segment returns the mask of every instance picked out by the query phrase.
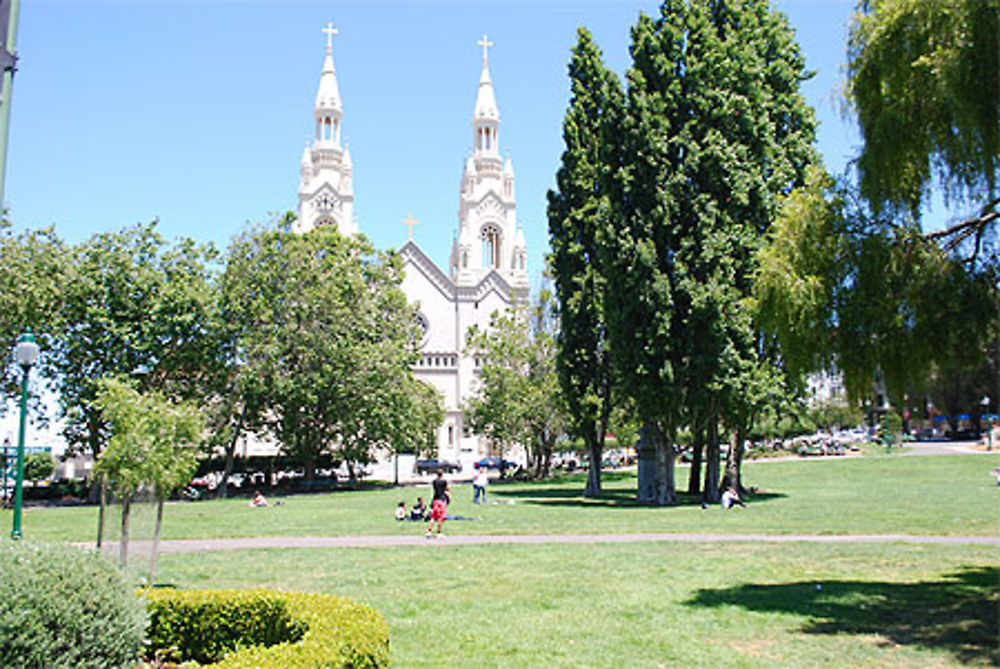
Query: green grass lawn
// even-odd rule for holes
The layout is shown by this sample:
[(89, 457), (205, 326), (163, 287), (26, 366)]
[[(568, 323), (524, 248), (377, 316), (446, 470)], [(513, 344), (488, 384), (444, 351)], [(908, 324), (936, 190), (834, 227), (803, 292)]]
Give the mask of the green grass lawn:
[(447, 538), (420, 548), (268, 550), (164, 556), (160, 566), (163, 580), (185, 588), (266, 586), (338, 594), (375, 606), (391, 626), (392, 659), (395, 666), (626, 667), (687, 666), (872, 666), (887, 667), (953, 666), (1000, 662), (997, 640), (998, 568), (996, 547), (881, 545), (627, 544), (447, 547)]
[[(158, 581), (186, 588), (266, 586), (338, 594), (375, 606), (391, 625), (393, 663), (398, 666), (623, 666), (627, 667), (686, 666), (947, 666), (1000, 664), (1000, 552), (995, 546), (886, 544), (732, 543), (566, 544), (455, 546), (446, 538), (415, 547), (265, 550), (163, 555)], [(634, 505), (634, 474), (608, 474), (606, 499), (582, 499), (582, 476), (535, 483), (491, 484), (489, 506), (473, 506), (469, 485), (455, 486), (452, 512), (478, 519), (447, 524), (449, 534), (650, 532), (1000, 535), (1000, 491), (989, 471), (1000, 466), (1000, 454), (931, 457), (883, 457), (746, 463), (745, 482), (761, 489), (745, 509), (702, 508), (694, 500), (670, 509)], [(272, 498), (270, 507), (251, 510), (244, 499), (169, 504), (164, 533), (167, 538), (269, 536), (423, 534), (424, 524), (394, 522), (394, 504), (429, 495), (429, 486)], [(23, 521), (27, 539), (91, 541), (97, 518), (96, 508), (29, 508)], [(140, 505), (132, 536), (148, 539), (153, 507)], [(1, 514), (6, 537), (11, 512)], [(686, 468), (679, 469), (678, 482), (686, 482)]]
[[(745, 532), (840, 534), (890, 533), (1000, 535), (1000, 516), (997, 512), (999, 489), (989, 471), (1000, 466), (1000, 454), (979, 455), (910, 457), (895, 456), (842, 459), (747, 462), (744, 483), (761, 488), (745, 508), (724, 512), (716, 506), (703, 511), (695, 499), (675, 507), (659, 508), (634, 505), (635, 478), (633, 473), (605, 474), (606, 497), (595, 501), (582, 498), (583, 476), (531, 483), (494, 484), (489, 487), (490, 505), (473, 506), (470, 485), (455, 485), (450, 512), (479, 520), (451, 524), (450, 531), (466, 534), (653, 532)], [(417, 523), (396, 523), (391, 515), (399, 500), (411, 505), (418, 495), (430, 498), (430, 485), (272, 498), (269, 508), (251, 509), (244, 498), (170, 503), (165, 513), (164, 538), (418, 534), (424, 529)], [(41, 540), (93, 540), (96, 531), (97, 507), (28, 508), (24, 515), (24, 536)], [(132, 536), (142, 538), (151, 532), (152, 506), (137, 506)], [(116, 507), (108, 521), (108, 537), (113, 539), (117, 531)], [(677, 478), (680, 489), (686, 486), (687, 467), (680, 467)], [(3, 512), (0, 532), (8, 533), (11, 513)]]

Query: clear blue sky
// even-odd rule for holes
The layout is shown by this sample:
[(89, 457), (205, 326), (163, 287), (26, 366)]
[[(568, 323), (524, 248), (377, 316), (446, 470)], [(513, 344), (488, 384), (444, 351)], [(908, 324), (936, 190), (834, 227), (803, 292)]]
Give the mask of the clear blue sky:
[[(74, 243), (96, 233), (159, 217), (161, 232), (169, 237), (188, 236), (222, 246), (249, 221), (265, 221), (271, 213), (297, 209), (298, 160), (313, 131), (311, 113), (324, 53), (323, 25), (332, 20), (341, 32), (334, 39), (334, 55), (344, 107), (343, 131), (354, 160), (356, 211), (362, 231), (380, 248), (399, 247), (408, 234), (400, 222), (411, 211), (421, 222), (415, 232), (417, 241), (442, 266), (446, 264), (457, 217), (459, 177), (471, 142), (471, 116), (480, 70), (481, 49), (476, 44), (484, 33), (495, 43), (489, 56), (501, 117), (500, 148), (514, 160), (519, 214), (528, 241), (530, 270), (535, 286), (548, 247), (544, 192), (552, 187), (562, 147), (561, 124), (568, 98), (566, 67), (578, 24), (589, 27), (604, 51), (606, 63), (620, 74), (626, 69), (629, 31), (641, 10), (655, 14), (658, 2), (631, 0), (435, 0), (324, 2), (287, 2), (256, 0), (23, 0), (17, 47), (21, 58), (14, 86), (6, 197), (17, 230), (54, 224), (64, 238)], [(839, 96), (846, 30), (854, 0), (779, 0), (775, 5), (789, 15), (815, 77), (803, 87), (820, 120), (819, 146), (830, 168), (839, 171), (855, 151), (856, 135), (841, 115)]]

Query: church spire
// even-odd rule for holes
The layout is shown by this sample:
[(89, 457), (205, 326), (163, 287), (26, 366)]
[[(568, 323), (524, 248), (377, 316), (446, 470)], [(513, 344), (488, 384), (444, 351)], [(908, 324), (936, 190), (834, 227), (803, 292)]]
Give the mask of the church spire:
[(342, 116), (342, 105), (332, 53), (332, 35), (339, 33), (330, 21), (322, 31), (326, 36), (326, 53), (314, 107), (314, 116), (316, 120), (316, 141), (321, 142), (328, 142), (340, 146), (340, 123)]
[(494, 44), (485, 36), (477, 42), (482, 49), (482, 66), (472, 119), (473, 133), (473, 151), (466, 161), (459, 192), (459, 231), (453, 247), (450, 262), (451, 277), (461, 287), (476, 286), (491, 273), (496, 272), (519, 294), (527, 291), (526, 250), (523, 233), (518, 234), (513, 165), (509, 157), (505, 162), (500, 153), (498, 136), (500, 117), (489, 67), (489, 48)]
[(322, 225), (335, 225), (344, 235), (358, 232), (353, 213), (353, 171), (349, 152), (341, 143), (342, 106), (332, 52), (332, 37), (339, 32), (329, 22), (322, 31), (326, 37), (326, 51), (313, 111), (315, 134), (313, 143), (304, 150), (300, 166), (299, 215), (296, 231), (305, 232)]
[(474, 146), (477, 154), (499, 155), (498, 146), (498, 129), (500, 118), (488, 65), (488, 48), (494, 44), (484, 35), (478, 43), (483, 49), (482, 69), (473, 116)]

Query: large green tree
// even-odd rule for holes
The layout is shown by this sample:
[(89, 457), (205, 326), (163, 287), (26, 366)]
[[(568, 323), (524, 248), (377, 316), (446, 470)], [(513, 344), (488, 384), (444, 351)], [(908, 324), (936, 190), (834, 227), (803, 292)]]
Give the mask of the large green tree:
[(409, 389), (410, 366), (415, 360), (416, 320), (400, 288), (403, 268), (397, 256), (377, 252), (364, 238), (342, 237), (335, 229), (324, 227), (302, 235), (262, 228), (250, 229), (232, 242), (221, 284), (226, 320), (239, 325), (236, 356), (243, 368), (239, 383), (246, 407), (255, 411), (251, 421), (276, 439), (285, 452), (301, 461), (309, 478), (313, 477), (319, 454), (337, 452), (353, 466), (371, 461), (374, 446), (388, 446), (387, 441), (401, 434), (379, 407), (389, 403), (403, 410), (394, 389)]
[(138, 391), (158, 390), (177, 398), (201, 397), (207, 372), (218, 358), (216, 341), (207, 330), (214, 306), (213, 285), (209, 264), (216, 257), (213, 249), (186, 239), (169, 246), (156, 231), (154, 222), (114, 232), (99, 234), (69, 250), (57, 305), (48, 332), (51, 338), (40, 369), (58, 394), (64, 424), (64, 436), (70, 446), (98, 456), (109, 435), (108, 424), (95, 402), (100, 378), (115, 376), (132, 379)]
[[(0, 223), (0, 344), (5, 352), (12, 350), (19, 336), (29, 329), (33, 331), (40, 348), (41, 355), (37, 364), (39, 369), (48, 369), (51, 353), (56, 344), (55, 332), (62, 291), (65, 284), (68, 256), (67, 247), (51, 228), (14, 235), (7, 220)], [(17, 398), (20, 393), (21, 370), (13, 365), (1, 365), (0, 370), (0, 393), (5, 400)], [(41, 393), (33, 393), (31, 399), (34, 405), (30, 414), (34, 417), (46, 415), (46, 408), (40, 406)], [(0, 405), (4, 408), (10, 403), (3, 401)]]
[[(509, 449), (518, 444), (526, 446), (529, 464), (538, 476), (547, 473), (555, 441), (563, 432), (565, 411), (554, 364), (555, 350), (554, 339), (546, 324), (546, 306), (544, 298), (532, 314), (526, 305), (492, 314), (488, 329), (480, 329), (474, 326), (468, 331), (466, 352), (479, 360), (479, 381), (465, 407), (466, 420), (475, 431), (486, 436), (493, 447), (493, 454), (501, 457), (503, 462)], [(501, 465), (501, 474), (505, 474), (505, 465)]]
[(727, 479), (739, 486), (739, 450), (757, 408), (766, 400), (775, 375), (746, 306), (754, 278), (754, 250), (776, 215), (778, 195), (803, 182), (807, 166), (814, 161), (812, 116), (797, 88), (808, 74), (786, 19), (762, 0), (667, 0), (655, 20), (643, 15), (633, 30), (625, 118), (620, 131), (621, 151), (612, 200), (616, 221), (604, 250), (617, 296), (608, 302), (608, 322), (613, 354), (623, 384), (644, 423), (644, 437), (653, 455), (651, 473), (640, 472), (639, 499), (660, 504), (674, 503), (674, 442), (678, 428), (686, 423), (698, 429), (721, 422), (728, 430), (738, 456), (728, 465)]
[[(858, 400), (870, 397), (876, 372), (884, 377), (892, 403), (897, 406), (922, 393), (930, 379), (965, 376), (982, 365), (987, 347), (997, 340), (1000, 309), (997, 232), (1000, 153), (1000, 4), (994, 0), (873, 0), (860, 2), (849, 32), (847, 93), (863, 136), (855, 179), (850, 172), (838, 183), (818, 170), (806, 186), (787, 197), (779, 222), (761, 255), (760, 312), (780, 341), (786, 362), (795, 375), (833, 366), (844, 373), (849, 395)], [(925, 231), (920, 215), (937, 188), (957, 221), (939, 230)], [(1000, 379), (995, 379), (994, 393), (1000, 394)]]
[[(611, 217), (608, 189), (609, 173), (615, 163), (612, 153), (615, 144), (612, 137), (621, 119), (622, 93), (618, 77), (603, 65), (601, 52), (588, 30), (581, 28), (568, 66), (572, 97), (563, 123), (564, 150), (556, 177), (557, 189), (548, 193), (548, 217), (551, 252), (549, 262), (558, 298), (557, 365), (559, 379), (567, 406), (570, 432), (584, 442), (591, 463), (601, 463), (612, 403), (612, 371), (604, 310), (608, 284), (598, 247), (601, 235), (607, 235)], [(601, 467), (591, 466), (588, 473), (584, 496), (597, 497), (601, 494)]]
[(1000, 2), (993, 0), (862, 0), (850, 26), (847, 91), (863, 138), (858, 164), (860, 193), (876, 207), (904, 207), (917, 218), (934, 182), (941, 186), (951, 202), (969, 204), (974, 210), (950, 234), (981, 236), (985, 225), (1000, 215), (997, 187), (1000, 176), (1000, 43)]

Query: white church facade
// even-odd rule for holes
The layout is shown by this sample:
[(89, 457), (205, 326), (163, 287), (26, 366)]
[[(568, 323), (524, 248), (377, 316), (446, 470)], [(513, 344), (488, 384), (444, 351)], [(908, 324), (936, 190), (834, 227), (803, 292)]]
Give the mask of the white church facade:
[[(416, 309), (423, 331), (420, 360), (413, 370), (417, 378), (438, 390), (444, 401), (445, 419), (437, 431), (438, 457), (462, 463), (465, 467), (489, 452), (487, 442), (466, 427), (461, 406), (473, 394), (477, 376), (477, 360), (464, 354), (466, 335), (470, 327), (487, 328), (492, 314), (529, 298), (525, 236), (517, 224), (514, 170), (510, 158), (503, 159), (500, 150), (500, 117), (489, 69), (488, 47), (492, 45), (485, 37), (478, 43), (483, 47), (482, 66), (471, 122), (472, 149), (466, 160), (459, 187), (458, 223), (446, 272), (440, 268), (411, 237), (399, 252), (406, 268), (402, 288)], [(336, 225), (344, 235), (362, 231), (354, 217), (353, 171), (349, 150), (341, 144), (342, 107), (332, 55), (332, 26), (328, 25), (326, 55), (314, 107), (315, 138), (302, 155), (298, 219), (293, 230), (303, 233), (322, 225)]]

